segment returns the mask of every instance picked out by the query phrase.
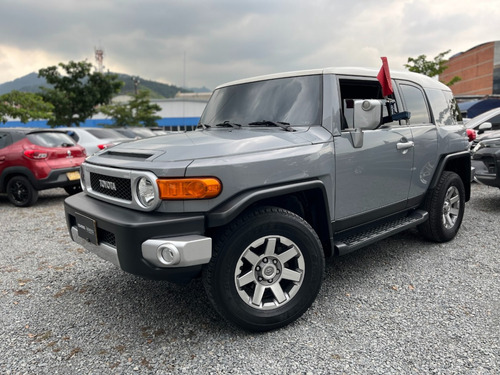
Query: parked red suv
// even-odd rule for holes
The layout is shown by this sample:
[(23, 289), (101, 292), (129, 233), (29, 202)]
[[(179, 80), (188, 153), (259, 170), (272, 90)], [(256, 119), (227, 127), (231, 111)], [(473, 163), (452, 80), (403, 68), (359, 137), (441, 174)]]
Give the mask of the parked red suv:
[(62, 187), (71, 195), (81, 190), (80, 181), (79, 167), (86, 157), (85, 149), (74, 142), (72, 138), (63, 132), (47, 129), (0, 128), (0, 193), (7, 193), (8, 198), (15, 206), (26, 207), (35, 203), (38, 198), (38, 191), (51, 188)]

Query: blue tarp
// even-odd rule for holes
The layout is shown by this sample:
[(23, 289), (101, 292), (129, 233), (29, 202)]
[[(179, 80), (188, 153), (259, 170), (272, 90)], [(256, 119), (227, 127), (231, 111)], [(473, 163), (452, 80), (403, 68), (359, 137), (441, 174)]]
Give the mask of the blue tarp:
[(491, 99), (486, 99), (476, 100), (458, 103), (458, 105), (463, 116), (468, 118), (472, 118), (489, 110), (495, 108), (500, 107), (500, 99), (495, 99), (489, 98)]

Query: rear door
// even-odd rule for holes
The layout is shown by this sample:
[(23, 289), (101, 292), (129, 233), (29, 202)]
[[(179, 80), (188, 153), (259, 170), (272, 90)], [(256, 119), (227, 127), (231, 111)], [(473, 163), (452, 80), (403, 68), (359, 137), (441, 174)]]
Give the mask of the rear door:
[(445, 113), (449, 108), (441, 90), (434, 90), (436, 95), (432, 98), (427, 98), (426, 94), (421, 87), (410, 82), (402, 81), (398, 83), (402, 97), (402, 101), (405, 109), (411, 113), (408, 123), (412, 133), (414, 144), (414, 164), (409, 195), (410, 205), (418, 204), (421, 198), (427, 189), (437, 164), (437, 126), (433, 123), (428, 99), (432, 100), (440, 109), (439, 113), (435, 113), (435, 117), (442, 118), (449, 116)]

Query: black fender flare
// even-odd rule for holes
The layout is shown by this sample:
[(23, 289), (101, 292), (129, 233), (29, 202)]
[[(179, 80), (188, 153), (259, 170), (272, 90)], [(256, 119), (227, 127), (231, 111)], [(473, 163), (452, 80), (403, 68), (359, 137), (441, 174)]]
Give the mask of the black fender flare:
[(6, 185), (6, 180), (12, 176), (19, 175), (26, 177), (35, 188), (38, 186), (37, 181), (31, 170), (25, 167), (19, 166), (12, 167), (6, 168), (3, 172), (0, 177), (0, 191), (5, 193)]
[(471, 156), (469, 151), (463, 151), (445, 155), (439, 162), (430, 185), (428, 189), (434, 189), (443, 171), (447, 170), (455, 172), (461, 177), (464, 183), (465, 190), (466, 196), (466, 201), (470, 201), (471, 191), (470, 183), (471, 179)]
[(331, 219), (327, 205), (328, 200), (324, 184), (319, 180), (307, 180), (280, 185), (266, 186), (244, 191), (233, 196), (206, 214), (207, 223), (208, 227), (217, 227), (225, 225), (232, 221), (246, 209), (256, 202), (267, 199), (295, 193), (318, 189), (322, 192), (325, 205), (325, 209), (328, 220)]

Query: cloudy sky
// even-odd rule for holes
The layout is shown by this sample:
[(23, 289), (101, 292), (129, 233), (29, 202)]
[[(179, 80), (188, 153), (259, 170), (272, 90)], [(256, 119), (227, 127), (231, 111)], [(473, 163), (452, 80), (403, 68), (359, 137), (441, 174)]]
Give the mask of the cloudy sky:
[(391, 70), (403, 70), (408, 57), (416, 57), (422, 54), (432, 58), (441, 52), (452, 49), (448, 57), (483, 43), (500, 39), (500, 0), (256, 0), (250, 1), (234, 0), (0, 0), (1, 29), (0, 34), (0, 83), (8, 82), (39, 69), (62, 62), (87, 60), (94, 63), (94, 47), (101, 47), (104, 51), (104, 66), (108, 70), (179, 85), (214, 88), (224, 82), (256, 75), (285, 71), (336, 66), (351, 66), (380, 67), (380, 56), (387, 56)]

